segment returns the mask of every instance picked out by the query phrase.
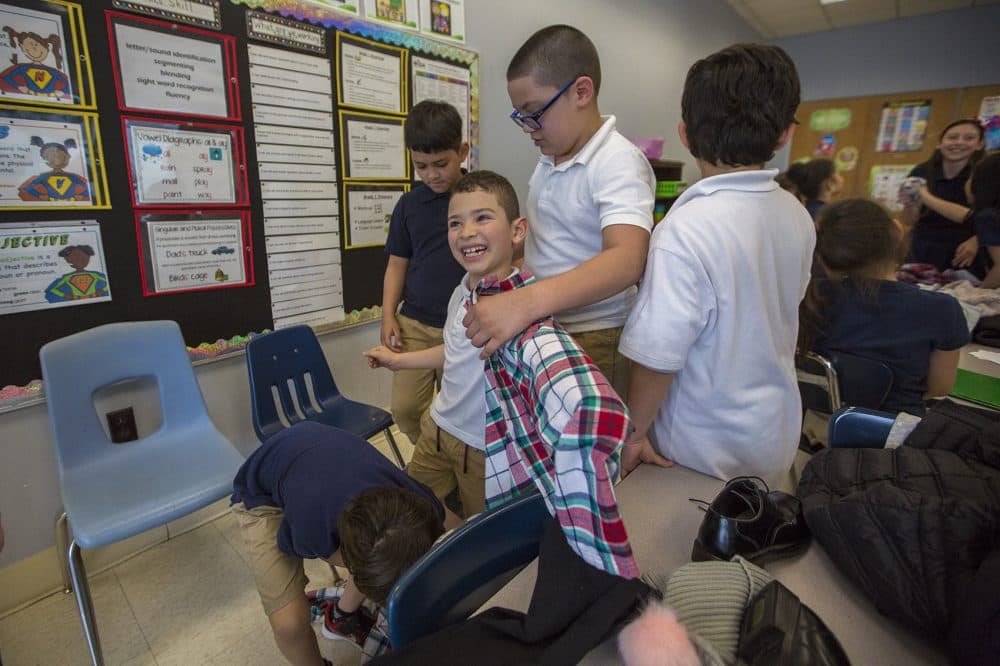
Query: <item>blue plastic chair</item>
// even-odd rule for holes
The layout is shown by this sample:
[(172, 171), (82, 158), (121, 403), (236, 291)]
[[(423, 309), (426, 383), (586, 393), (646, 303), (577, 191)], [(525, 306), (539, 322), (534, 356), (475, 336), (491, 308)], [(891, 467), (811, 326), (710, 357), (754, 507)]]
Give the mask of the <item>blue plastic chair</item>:
[[(399, 466), (403, 467), (405, 463), (390, 430), (393, 420), (389, 412), (373, 406), (351, 400), (343, 396), (338, 389), (315, 333), (308, 325), (297, 325), (252, 338), (246, 348), (254, 427), (261, 442), (286, 427), (302, 420), (311, 420), (340, 428), (365, 439), (384, 431)], [(315, 398), (315, 404), (310, 397), (309, 389)]]
[(837, 410), (831, 417), (828, 428), (828, 445), (832, 448), (882, 448), (889, 434), (895, 420), (896, 414), (859, 407), (849, 407)]
[(538, 555), (541, 539), (548, 524), (552, 519), (540, 494), (532, 494), (517, 499), (497, 509), (473, 516), (425, 554), (396, 582), (387, 599), (387, 614), (391, 646), (397, 650), (426, 635), (467, 619)]
[[(232, 481), (244, 458), (215, 427), (208, 414), (178, 326), (173, 320), (108, 324), (50, 342), (40, 349), (40, 358), (59, 477), (64, 513), (57, 521), (56, 536), (66, 588), (72, 584), (93, 664), (104, 664), (94, 610), (80, 549), (101, 547), (168, 523), (232, 493)], [(162, 423), (158, 430), (135, 441), (119, 444), (110, 442), (93, 403), (94, 392), (121, 381), (152, 378), (159, 389)]]

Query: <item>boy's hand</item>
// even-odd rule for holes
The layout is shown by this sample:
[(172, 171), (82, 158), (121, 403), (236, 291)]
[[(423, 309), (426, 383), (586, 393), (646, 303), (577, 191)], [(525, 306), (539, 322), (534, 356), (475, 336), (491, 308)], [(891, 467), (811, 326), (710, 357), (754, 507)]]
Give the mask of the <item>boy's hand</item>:
[(527, 327), (533, 320), (523, 297), (525, 290), (515, 290), (482, 298), (474, 305), (470, 306), (462, 322), (466, 329), (466, 335), (474, 346), (483, 348), (479, 358), (486, 360), (501, 346)]
[(400, 354), (384, 346), (377, 346), (361, 353), (367, 358), (369, 367), (373, 369), (383, 367), (395, 371), (399, 358)]
[(957, 267), (965, 267), (970, 266), (977, 254), (979, 247), (977, 236), (972, 236), (958, 246), (953, 257), (952, 264)]
[(651, 463), (664, 468), (672, 467), (675, 463), (656, 452), (648, 437), (648, 436), (635, 437), (622, 447), (620, 479), (623, 479), (642, 463)]
[(380, 340), (383, 346), (385, 346), (396, 352), (402, 352), (402, 340), (398, 321), (396, 317), (393, 313), (383, 312), (380, 335)]

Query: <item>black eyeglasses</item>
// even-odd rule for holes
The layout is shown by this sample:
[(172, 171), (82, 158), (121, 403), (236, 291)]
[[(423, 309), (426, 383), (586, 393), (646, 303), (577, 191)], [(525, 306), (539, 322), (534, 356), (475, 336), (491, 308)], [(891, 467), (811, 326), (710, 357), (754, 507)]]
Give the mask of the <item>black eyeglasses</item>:
[(539, 110), (529, 114), (521, 114), (515, 108), (510, 115), (511, 120), (520, 127), (534, 131), (543, 128), (539, 118), (583, 75), (579, 75), (566, 84), (544, 105)]

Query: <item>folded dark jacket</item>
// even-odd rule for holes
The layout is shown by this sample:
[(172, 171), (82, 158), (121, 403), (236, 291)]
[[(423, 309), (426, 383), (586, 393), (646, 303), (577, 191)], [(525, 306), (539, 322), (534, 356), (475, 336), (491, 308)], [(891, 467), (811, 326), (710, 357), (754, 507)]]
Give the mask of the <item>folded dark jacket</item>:
[(1000, 347), (1000, 315), (992, 315), (980, 319), (977, 324), (972, 333), (972, 338), (975, 343), (993, 347)]
[(557, 521), (552, 520), (542, 538), (536, 582), (527, 613), (494, 607), (463, 622), (417, 640), (403, 649), (370, 662), (374, 664), (413, 664), (499, 666), (536, 664), (550, 666), (578, 663), (590, 650), (610, 636), (635, 613), (646, 598), (660, 594), (638, 579), (626, 580), (590, 566), (570, 549)]

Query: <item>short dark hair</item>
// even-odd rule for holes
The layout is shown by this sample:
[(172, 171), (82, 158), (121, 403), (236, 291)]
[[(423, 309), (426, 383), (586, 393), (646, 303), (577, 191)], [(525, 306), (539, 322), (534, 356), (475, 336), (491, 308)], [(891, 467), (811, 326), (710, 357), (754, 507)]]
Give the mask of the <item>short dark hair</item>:
[(463, 142), (462, 123), (461, 117), (455, 107), (449, 103), (436, 100), (423, 100), (411, 109), (404, 123), (405, 144), (408, 149), (426, 153), (434, 153), (449, 150), (460, 151)]
[(89, 256), (94, 256), (95, 253), (93, 249), (90, 245), (67, 245), (58, 252), (58, 256), (64, 258), (69, 256), (74, 251), (78, 249)]
[(552, 25), (535, 32), (518, 50), (510, 61), (506, 74), (507, 81), (530, 76), (538, 84), (543, 86), (562, 87), (575, 78), (586, 75), (593, 80), (595, 96), (599, 91), (601, 82), (601, 67), (597, 50), (592, 41), (581, 31), (568, 25)]
[(452, 189), (452, 194), (474, 192), (480, 190), (490, 193), (495, 197), (507, 216), (509, 222), (520, 217), (519, 206), (516, 192), (510, 182), (503, 176), (492, 171), (482, 170), (470, 172), (459, 179)]
[(685, 124), (689, 148), (693, 156), (714, 165), (745, 166), (764, 163), (773, 157), (775, 148), (782, 134), (795, 120), (794, 115), (800, 101), (800, 82), (795, 65), (786, 52), (777, 46), (758, 44), (736, 44), (696, 62), (688, 71), (681, 100), (682, 119)]
[(972, 205), (973, 210), (978, 211), (992, 208), (1000, 211), (1000, 152), (994, 152), (989, 154), (976, 164), (971, 173), (970, 180), (970, 188), (973, 200)]
[(444, 530), (441, 518), (427, 498), (411, 490), (389, 486), (366, 489), (352, 499), (338, 518), (341, 556), (357, 587), (366, 597), (379, 604), (384, 604), (392, 588), (400, 576), (429, 549)]
[(795, 170), (789, 169), (787, 173), (788, 177), (794, 184), (802, 195), (809, 199), (819, 199), (824, 182), (836, 175), (836, 166), (833, 160), (822, 158), (817, 158), (811, 160)]

